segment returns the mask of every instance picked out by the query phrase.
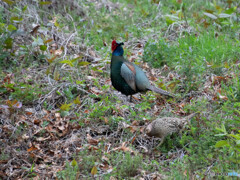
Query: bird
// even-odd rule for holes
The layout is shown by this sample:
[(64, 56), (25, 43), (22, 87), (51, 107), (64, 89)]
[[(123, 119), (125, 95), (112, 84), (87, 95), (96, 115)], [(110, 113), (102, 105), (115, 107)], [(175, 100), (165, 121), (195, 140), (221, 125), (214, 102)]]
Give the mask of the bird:
[(111, 71), (110, 73), (111, 79), (112, 84), (114, 88), (127, 96), (130, 95), (130, 101), (133, 94), (135, 94), (139, 92), (145, 92), (149, 90), (167, 96), (173, 97), (174, 96), (170, 93), (166, 91), (151, 85), (148, 78), (147, 77), (143, 70), (138, 66), (133, 63), (130, 62), (123, 57), (124, 51), (122, 45), (124, 45), (124, 43), (123, 42), (119, 43), (115, 40), (114, 41), (113, 39), (111, 48), (112, 52), (111, 63), (110, 67)]
[(195, 116), (199, 113), (192, 113), (194, 114), (190, 114), (190, 115), (183, 118), (169, 117), (163, 117), (155, 120), (148, 125), (146, 126), (145, 131), (148, 136), (152, 137), (152, 136), (156, 137), (161, 138), (161, 141), (159, 145), (160, 145), (163, 143), (166, 136), (172, 134), (172, 133), (181, 132), (184, 128), (187, 123)]

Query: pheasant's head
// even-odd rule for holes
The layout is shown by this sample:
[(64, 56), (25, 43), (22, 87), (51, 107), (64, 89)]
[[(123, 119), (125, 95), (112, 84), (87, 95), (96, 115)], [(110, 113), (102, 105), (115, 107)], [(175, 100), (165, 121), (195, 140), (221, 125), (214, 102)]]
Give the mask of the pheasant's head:
[(152, 123), (148, 125), (147, 125), (144, 130), (145, 130), (145, 132), (148, 136), (152, 136)]
[(115, 40), (114, 41), (113, 39), (111, 48), (112, 50), (112, 54), (116, 56), (123, 56), (124, 51), (123, 50), (122, 45), (124, 45), (124, 43), (123, 42), (119, 43)]

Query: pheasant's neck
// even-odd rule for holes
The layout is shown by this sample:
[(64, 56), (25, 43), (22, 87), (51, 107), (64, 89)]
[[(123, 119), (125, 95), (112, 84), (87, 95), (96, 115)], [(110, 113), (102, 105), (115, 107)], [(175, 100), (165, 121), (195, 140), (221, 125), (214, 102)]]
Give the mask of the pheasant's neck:
[(113, 51), (112, 55), (117, 56), (123, 56), (124, 52), (123, 48), (120, 46), (119, 46)]

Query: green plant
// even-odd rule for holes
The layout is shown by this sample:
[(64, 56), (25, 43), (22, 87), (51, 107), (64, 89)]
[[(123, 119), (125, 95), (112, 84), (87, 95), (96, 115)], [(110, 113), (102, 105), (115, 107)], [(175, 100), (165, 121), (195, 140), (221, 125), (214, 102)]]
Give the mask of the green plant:
[(143, 60), (150, 63), (153, 67), (160, 67), (164, 65), (165, 64), (170, 64), (170, 61), (173, 61), (175, 57), (174, 57), (177, 50), (176, 51), (176, 47), (172, 46), (169, 42), (167, 42), (163, 39), (161, 39), (157, 42), (155, 42), (151, 40), (147, 42), (144, 48)]
[(215, 136), (223, 137), (227, 138), (225, 140), (221, 140), (216, 142), (215, 146), (216, 148), (220, 148), (222, 149), (226, 148), (228, 152), (227, 155), (230, 161), (235, 163), (238, 164), (240, 163), (240, 129), (236, 134), (234, 133), (228, 133), (226, 129), (224, 124), (222, 124), (220, 128), (216, 128), (216, 130), (220, 132), (222, 134), (216, 134)]
[(8, 160), (10, 156), (8, 155), (10, 154), (5, 153), (3, 149), (1, 149), (0, 160), (4, 160), (2, 161), (7, 160)]
[(20, 101), (24, 104), (30, 104), (39, 97), (39, 95), (43, 93), (36, 85), (31, 85), (23, 83), (18, 83), (20, 84), (16, 84), (13, 88), (13, 92), (9, 95), (10, 99), (16, 99)]
[(71, 162), (72, 163), (66, 162), (66, 164), (65, 169), (61, 171), (59, 171), (57, 172), (57, 176), (59, 179), (68, 180), (74, 180), (79, 178), (79, 168), (78, 164), (75, 159)]
[(222, 83), (223, 88), (226, 93), (226, 94), (229, 99), (230, 100), (234, 102), (239, 102), (240, 98), (240, 80), (238, 75), (237, 74), (239, 74), (239, 70), (234, 71), (236, 72), (236, 74), (233, 78), (230, 82), (230, 83), (226, 85)]
[[(133, 155), (129, 152), (125, 152), (127, 153), (118, 153), (118, 155), (113, 156), (118, 158), (112, 163), (116, 165), (116, 176), (119, 178), (130, 178), (135, 176), (139, 174), (138, 169), (142, 167), (143, 159), (142, 155)], [(118, 164), (115, 164), (116, 163)]]
[(23, 170), (24, 168), (27, 172), (27, 176), (26, 174), (25, 177), (32, 178), (37, 176), (37, 172), (36, 174), (34, 168), (35, 164), (33, 163), (31, 167), (32, 168), (22, 167)]
[(11, 65), (13, 65), (15, 61), (13, 61), (11, 57), (11, 53), (9, 49), (13, 48), (12, 47), (13, 39), (11, 37), (11, 32), (9, 32), (5, 29), (7, 28), (5, 24), (4, 23), (0, 23), (0, 33), (3, 33), (4, 35), (0, 37), (0, 70), (2, 70), (6, 68), (11, 67)]

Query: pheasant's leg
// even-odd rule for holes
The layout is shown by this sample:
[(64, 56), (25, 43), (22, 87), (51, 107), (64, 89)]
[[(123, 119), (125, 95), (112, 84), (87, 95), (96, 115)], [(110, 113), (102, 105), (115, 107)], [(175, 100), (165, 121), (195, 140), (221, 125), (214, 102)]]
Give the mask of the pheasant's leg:
[(162, 137), (160, 142), (157, 146), (156, 148), (160, 147), (163, 143), (164, 141), (164, 137)]
[(132, 102), (132, 95), (130, 95), (130, 102)]
[(162, 140), (161, 141), (159, 145), (160, 147), (162, 145), (164, 141), (164, 137), (160, 139)]
[(159, 144), (154, 148), (155, 150), (163, 144), (164, 140), (164, 138), (161, 138), (161, 140)]

